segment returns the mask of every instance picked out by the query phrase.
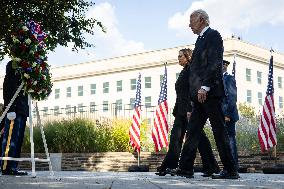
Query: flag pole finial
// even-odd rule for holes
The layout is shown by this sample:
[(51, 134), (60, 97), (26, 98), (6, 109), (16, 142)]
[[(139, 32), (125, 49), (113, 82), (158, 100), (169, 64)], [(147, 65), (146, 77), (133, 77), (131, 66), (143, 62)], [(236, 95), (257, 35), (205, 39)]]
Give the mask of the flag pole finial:
[(274, 51), (272, 47), (271, 46), (270, 52), (272, 57), (272, 54)]

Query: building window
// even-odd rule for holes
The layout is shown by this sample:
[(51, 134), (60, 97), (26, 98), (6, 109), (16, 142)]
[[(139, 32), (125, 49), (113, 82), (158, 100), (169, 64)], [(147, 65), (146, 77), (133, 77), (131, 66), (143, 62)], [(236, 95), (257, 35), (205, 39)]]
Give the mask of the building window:
[(96, 93), (96, 84), (92, 84), (90, 85), (91, 95), (97, 94)]
[(78, 96), (83, 96), (83, 86), (78, 86)]
[(251, 90), (247, 90), (247, 102), (250, 103), (252, 102), (252, 91)]
[(59, 106), (54, 106), (54, 114), (56, 117), (59, 113)]
[(116, 106), (115, 104), (116, 110), (122, 110), (122, 99), (118, 99), (120, 100), (116, 100)]
[(129, 110), (130, 109), (134, 109), (135, 102), (135, 98), (130, 98)]
[(108, 105), (108, 101), (103, 101), (103, 112), (107, 112), (109, 110)]
[(145, 107), (147, 108), (151, 107), (151, 96), (147, 96), (149, 97), (145, 97)]
[(60, 89), (55, 89), (55, 99), (59, 99), (60, 95)]
[(130, 89), (132, 90), (136, 90), (136, 79), (131, 79), (130, 82)]
[(70, 114), (72, 112), (71, 109), (71, 105), (66, 105), (65, 112), (66, 114)]
[(145, 88), (151, 88), (151, 77), (145, 77)]
[(282, 77), (278, 77), (278, 88), (282, 88)]
[(251, 69), (246, 68), (246, 81), (251, 81)]
[(109, 82), (104, 82), (103, 85), (103, 93), (109, 93)]
[(96, 107), (95, 102), (90, 102), (90, 111), (91, 113), (96, 111)]
[(48, 107), (43, 107), (43, 116), (47, 116), (48, 114)]
[(180, 72), (176, 73), (176, 80), (177, 80), (180, 74)]
[(67, 87), (66, 90), (66, 97), (71, 97), (71, 87)]
[(258, 92), (258, 101), (259, 105), (263, 105), (262, 92)]
[(117, 84), (117, 92), (123, 91), (122, 90), (122, 80), (120, 80), (116, 82)]
[(84, 113), (84, 108), (83, 103), (79, 103), (81, 104), (78, 104), (78, 112), (82, 113), (83, 111)]
[(257, 72), (257, 83), (260, 84), (262, 83), (262, 72), (258, 71)]
[(283, 97), (281, 96), (279, 96), (279, 108), (282, 109), (283, 107)]

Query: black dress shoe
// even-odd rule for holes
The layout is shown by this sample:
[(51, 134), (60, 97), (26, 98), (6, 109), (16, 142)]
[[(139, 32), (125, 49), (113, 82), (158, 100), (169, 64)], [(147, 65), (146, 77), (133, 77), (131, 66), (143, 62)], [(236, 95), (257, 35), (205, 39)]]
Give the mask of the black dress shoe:
[(230, 172), (226, 171), (222, 171), (217, 175), (212, 175), (212, 179), (239, 179), (240, 177), (238, 173), (239, 172)]
[(215, 169), (217, 170), (205, 170), (202, 175), (204, 177), (211, 177), (214, 173), (217, 174), (220, 172), (220, 169)]
[(154, 174), (161, 176), (166, 176), (168, 174), (172, 175), (173, 177), (172, 173), (172, 169), (168, 168), (164, 169), (158, 169), (157, 167), (157, 172)]
[(19, 176), (23, 176), (28, 175), (28, 173), (24, 171), (14, 170), (6, 169), (8, 170), (2, 170), (2, 175), (10, 175)]
[(188, 178), (194, 178), (193, 173), (194, 175), (193, 170), (191, 171), (187, 170), (183, 170), (178, 168), (178, 169), (175, 170), (175, 172), (172, 172), (171, 175), (175, 175)]

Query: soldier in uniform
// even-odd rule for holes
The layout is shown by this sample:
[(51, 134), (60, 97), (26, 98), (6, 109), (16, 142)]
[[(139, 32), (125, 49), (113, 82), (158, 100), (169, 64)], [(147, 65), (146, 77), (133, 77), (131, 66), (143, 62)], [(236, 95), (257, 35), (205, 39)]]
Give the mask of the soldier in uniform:
[[(2, 145), (2, 157), (8, 157), (19, 158), (20, 156), (25, 130), (26, 125), (26, 121), (29, 114), (28, 98), (27, 93), (26, 95), (22, 89), (9, 109), (7, 115), (6, 115), (4, 131)], [(21, 83), (21, 79), (20, 74), (15, 72), (17, 71), (13, 67), (13, 62), (9, 61), (6, 67), (6, 74), (4, 79), (3, 88), (4, 107), (6, 108)], [(27, 172), (21, 171), (18, 170), (18, 161), (12, 161), (2, 160), (1, 167), (2, 175), (27, 175)]]

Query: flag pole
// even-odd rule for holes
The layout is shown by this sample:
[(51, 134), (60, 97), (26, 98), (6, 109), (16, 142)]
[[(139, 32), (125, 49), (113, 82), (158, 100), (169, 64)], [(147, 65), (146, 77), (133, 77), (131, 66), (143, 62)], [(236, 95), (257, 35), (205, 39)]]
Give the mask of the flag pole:
[[(277, 143), (273, 148), (273, 156), (275, 159), (275, 166), (277, 163)], [(273, 51), (272, 46), (270, 50), (271, 56), (272, 58), (273, 54), (274, 50)]]
[(138, 156), (138, 168), (140, 165), (140, 150), (137, 150)]

